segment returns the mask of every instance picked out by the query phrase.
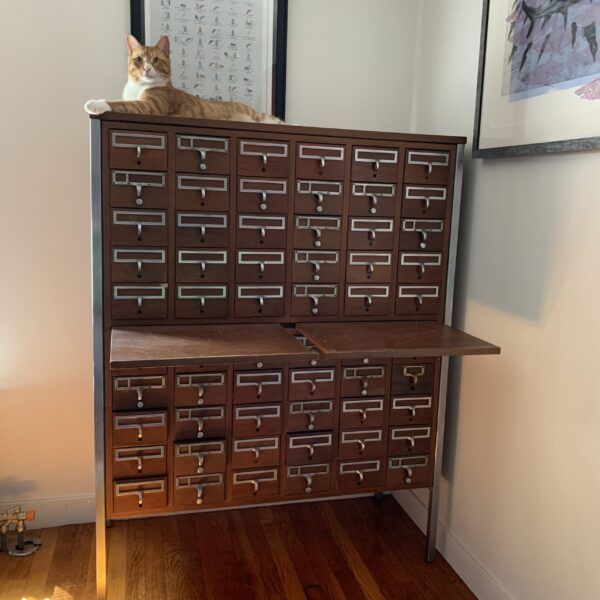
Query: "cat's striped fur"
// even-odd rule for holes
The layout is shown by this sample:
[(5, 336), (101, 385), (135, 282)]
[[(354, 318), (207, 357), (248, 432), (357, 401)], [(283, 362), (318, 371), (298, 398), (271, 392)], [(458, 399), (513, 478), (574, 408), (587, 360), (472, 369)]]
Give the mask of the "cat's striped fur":
[(245, 104), (233, 102), (223, 102), (204, 100), (173, 87), (171, 81), (171, 69), (169, 53), (169, 41), (167, 36), (163, 36), (155, 46), (143, 46), (134, 36), (130, 35), (126, 39), (129, 52), (128, 61), (128, 82), (123, 92), (124, 101), (89, 100), (85, 106), (86, 111), (91, 114), (99, 114), (110, 111), (138, 114), (176, 116), (208, 119), (273, 123), (282, 123), (280, 119), (265, 113), (260, 113)]

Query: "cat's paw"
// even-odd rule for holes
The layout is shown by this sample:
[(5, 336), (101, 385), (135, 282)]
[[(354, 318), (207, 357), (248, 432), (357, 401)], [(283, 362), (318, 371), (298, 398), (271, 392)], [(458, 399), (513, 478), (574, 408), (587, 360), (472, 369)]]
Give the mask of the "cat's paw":
[(111, 110), (109, 105), (106, 100), (100, 99), (102, 100), (90, 100), (85, 103), (84, 107), (87, 113), (91, 114), (98, 115), (102, 114)]

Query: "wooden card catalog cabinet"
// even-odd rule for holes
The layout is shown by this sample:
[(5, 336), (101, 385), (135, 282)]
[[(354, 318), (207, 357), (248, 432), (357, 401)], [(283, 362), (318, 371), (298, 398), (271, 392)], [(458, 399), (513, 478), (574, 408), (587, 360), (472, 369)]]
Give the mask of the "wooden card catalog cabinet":
[[(495, 353), (499, 349), (450, 327), (456, 253), (463, 138), (454, 138), (109, 114), (92, 120), (96, 428), (98, 432), (98, 493), (105, 498), (97, 518), (118, 519), (242, 505), (425, 487), (432, 491), (432, 512), (436, 508), (449, 355)], [(430, 528), (428, 557), (432, 558), (436, 532)], [(99, 570), (105, 556), (99, 546)]]

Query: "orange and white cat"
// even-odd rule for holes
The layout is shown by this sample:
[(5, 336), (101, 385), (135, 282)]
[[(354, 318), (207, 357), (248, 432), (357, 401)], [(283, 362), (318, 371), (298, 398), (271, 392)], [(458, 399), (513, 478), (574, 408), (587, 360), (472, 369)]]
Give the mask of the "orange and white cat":
[(168, 36), (162, 36), (155, 46), (144, 46), (132, 35), (127, 35), (128, 59), (128, 80), (123, 92), (123, 101), (89, 100), (85, 105), (85, 110), (91, 114), (100, 114), (109, 111), (138, 114), (186, 117), (208, 119), (270, 123), (282, 123), (281, 119), (265, 113), (261, 113), (242, 103), (211, 101), (199, 98), (174, 87), (171, 82), (170, 48)]

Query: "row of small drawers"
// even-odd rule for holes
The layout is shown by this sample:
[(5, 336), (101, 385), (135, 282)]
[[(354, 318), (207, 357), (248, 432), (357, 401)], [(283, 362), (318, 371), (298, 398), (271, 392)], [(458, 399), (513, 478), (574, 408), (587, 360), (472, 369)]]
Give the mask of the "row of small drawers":
[[(345, 316), (381, 316), (393, 314), (395, 305), (395, 315), (438, 315), (441, 306), (440, 285), (398, 285), (395, 301), (390, 285), (369, 284), (365, 285), (347, 285), (344, 312)], [(114, 319), (139, 319), (164, 318), (168, 317), (167, 284), (138, 285), (132, 284), (117, 284), (113, 286), (111, 313)], [(175, 318), (225, 318), (229, 316), (228, 284), (188, 285), (178, 284), (175, 305)], [(235, 317), (283, 317), (285, 313), (284, 285), (244, 285), (237, 285), (234, 311)], [(292, 284), (292, 297), (290, 314), (295, 317), (310, 316), (333, 316), (338, 314), (338, 284), (305, 284)]]
[[(355, 250), (393, 250), (395, 237), (400, 236), (400, 249), (418, 251), (440, 251), (444, 250), (445, 224), (442, 219), (401, 219), (400, 232), (396, 231), (394, 218), (350, 217), (348, 231), (348, 248)], [(163, 211), (135, 210), (116, 210), (112, 211), (111, 230), (111, 245), (148, 246), (162, 246), (168, 243), (167, 213)], [(229, 214), (223, 213), (177, 212), (175, 233), (177, 246), (216, 248), (227, 248), (230, 244)], [(287, 226), (287, 217), (282, 215), (237, 214), (236, 244), (241, 249), (286, 248), (288, 235)], [(293, 246), (297, 249), (339, 249), (342, 244), (342, 217), (296, 215), (294, 219)]]
[[(115, 283), (159, 283), (167, 280), (168, 249), (164, 248), (133, 248), (113, 247), (112, 252), (111, 281)], [(179, 282), (194, 283), (216, 283), (229, 281), (229, 250), (212, 250), (181, 248), (177, 250), (175, 279)], [(235, 273), (237, 283), (275, 283), (284, 282), (286, 278), (286, 252), (282, 250), (238, 250), (236, 254)], [(334, 283), (340, 280), (340, 251), (322, 250), (294, 250), (293, 254), (292, 277), (293, 281)], [(383, 283), (392, 281), (392, 252), (348, 251), (345, 281), (351, 283)], [(433, 253), (400, 251), (398, 265), (398, 280), (407, 283), (436, 283), (441, 280), (443, 267), (442, 252)]]
[[(151, 412), (113, 412), (113, 446), (144, 446), (167, 443), (167, 412), (158, 410)], [(194, 439), (200, 440), (224, 437), (227, 429), (227, 407), (220, 405), (190, 408), (176, 408), (174, 412), (175, 417), (174, 438), (179, 441)], [(238, 405), (233, 408), (233, 435), (237, 437), (249, 436), (258, 437), (277, 435), (283, 430), (282, 407), (280, 403)], [(302, 402), (291, 402), (287, 404), (287, 431), (295, 433), (330, 429), (334, 428), (333, 411), (335, 400), (311, 400)], [(387, 411), (387, 402), (385, 398), (348, 398), (341, 400), (339, 424), (343, 428), (383, 427)], [(393, 426), (431, 424), (433, 398), (429, 395), (391, 398), (390, 422)]]
[[(138, 132), (118, 130), (111, 130), (109, 163), (111, 168), (152, 170), (167, 171), (167, 133)], [(230, 138), (187, 134), (176, 134), (175, 170), (215, 174), (226, 174), (230, 172)], [(287, 141), (242, 139), (238, 141), (237, 158), (237, 172), (241, 175), (261, 175), (267, 177), (288, 177), (290, 170), (289, 145)], [(323, 144), (299, 142), (297, 146), (296, 173), (299, 178), (340, 179), (345, 176), (346, 149), (345, 145)], [(400, 177), (401, 148), (356, 145), (352, 149), (352, 179), (394, 182)], [(450, 153), (446, 150), (407, 148), (404, 169), (404, 179), (408, 182), (446, 182), (450, 175)]]
[[(166, 374), (163, 370), (155, 374), (120, 374), (112, 377), (112, 400), (113, 410), (129, 410), (147, 408), (167, 408), (170, 398)], [(227, 371), (217, 367), (195, 371), (190, 369), (175, 374), (174, 406), (181, 407), (226, 404), (229, 400), (227, 378)], [(263, 370), (238, 370), (234, 373), (233, 392), (233, 404), (243, 404), (262, 402), (280, 402), (284, 400), (283, 370), (278, 368)], [(336, 397), (336, 382), (339, 375), (335, 367), (324, 366), (316, 368), (293, 368), (289, 369), (288, 392), (288, 401), (328, 399)], [(371, 365), (353, 361), (345, 361), (342, 367), (341, 380), (341, 397), (386, 396), (386, 365), (377, 364)], [(395, 396), (406, 395), (429, 394), (433, 392), (435, 373), (435, 363), (425, 361), (411, 364), (393, 364), (392, 369), (391, 395)]]
[[(385, 489), (390, 490), (431, 485), (431, 464), (429, 455), (388, 457), (387, 461), (380, 459), (340, 461), (334, 465), (327, 463), (296, 465), (287, 466), (281, 492), (279, 484), (279, 467), (232, 471), (229, 483), (232, 501), (252, 501), (275, 499), (280, 493), (286, 496), (296, 496), (329, 493), (350, 493), (373, 489)], [(121, 481), (114, 481), (113, 511), (117, 514), (166, 509), (167, 503), (167, 477), (158, 478)], [(225, 473), (210, 473), (212, 474), (174, 475), (174, 503), (176, 509), (192, 509), (201, 506), (219, 505), (225, 501)], [(333, 468), (337, 467), (337, 489), (332, 489)]]
[[(337, 454), (339, 460), (354, 460), (380, 458), (387, 455), (400, 456), (430, 453), (432, 441), (431, 425), (390, 428), (388, 437), (382, 428), (341, 430)], [(203, 441), (184, 441), (175, 444), (174, 471), (176, 475), (204, 474), (224, 471), (228, 462), (226, 458), (225, 441), (212, 439)], [(166, 453), (164, 444), (132, 447), (114, 447), (112, 459), (112, 474), (114, 479), (161, 475), (167, 471)], [(287, 434), (286, 464), (294, 465), (330, 462), (336, 458), (333, 433), (329, 431)], [(234, 438), (232, 444), (231, 468), (236, 469), (275, 466), (280, 465), (280, 435), (249, 438)]]
[[(166, 173), (141, 171), (113, 170), (111, 176), (110, 202), (112, 207), (157, 208), (168, 208), (170, 192)], [(211, 212), (223, 212), (229, 209), (229, 177), (177, 174), (175, 205), (177, 209)], [(287, 180), (272, 180), (260, 178), (238, 178), (237, 210), (241, 212), (287, 214), (289, 197)], [(342, 215), (344, 183), (339, 181), (297, 180), (294, 192), (294, 211), (301, 214)], [(352, 183), (348, 212), (352, 216), (374, 216), (393, 217), (396, 213), (396, 206), (399, 201), (396, 184), (357, 182)], [(406, 184), (403, 189), (401, 214), (406, 217), (418, 217), (444, 218), (447, 206), (447, 187)]]

